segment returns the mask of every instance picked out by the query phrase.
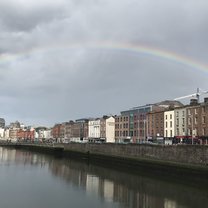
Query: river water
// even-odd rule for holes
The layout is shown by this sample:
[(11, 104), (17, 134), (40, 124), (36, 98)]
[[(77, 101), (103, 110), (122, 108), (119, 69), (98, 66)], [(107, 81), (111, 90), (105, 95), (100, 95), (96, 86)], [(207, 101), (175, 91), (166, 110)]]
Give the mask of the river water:
[(112, 208), (128, 207), (137, 208), (198, 208), (208, 207), (208, 191), (205, 189), (193, 188), (189, 186), (177, 184), (165, 181), (143, 176), (136, 174), (132, 174), (125, 171), (107, 168), (100, 166), (92, 165), (85, 162), (68, 159), (62, 159), (37, 153), (20, 150), (10, 149), (0, 147), (0, 207), (3, 208), (82, 208)]

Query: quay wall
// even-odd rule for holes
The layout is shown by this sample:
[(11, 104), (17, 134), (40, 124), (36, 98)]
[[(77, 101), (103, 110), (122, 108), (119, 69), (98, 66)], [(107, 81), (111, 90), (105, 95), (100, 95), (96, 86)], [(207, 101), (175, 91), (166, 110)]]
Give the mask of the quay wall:
[(0, 143), (0, 146), (8, 148), (22, 149), (49, 154), (63, 158), (72, 158), (85, 161), (88, 165), (91, 163), (104, 167), (111, 167), (117, 170), (133, 172), (156, 177), (160, 177), (163, 179), (179, 181), (190, 185), (202, 184), (208, 186), (208, 146), (196, 145), (173, 145), (165, 146), (161, 145), (123, 144), (104, 144), (88, 143), (84, 144), (79, 143), (59, 144), (46, 145), (42, 144), (6, 144)]
[(164, 162), (180, 164), (192, 165), (203, 166), (208, 168), (208, 145), (164, 145), (130, 144), (96, 144), (88, 143), (84, 144), (74, 143), (64, 144), (64, 150), (73, 152), (82, 153), (88, 155), (100, 155), (100, 157), (105, 156), (117, 157), (129, 159), (135, 159), (154, 160)]

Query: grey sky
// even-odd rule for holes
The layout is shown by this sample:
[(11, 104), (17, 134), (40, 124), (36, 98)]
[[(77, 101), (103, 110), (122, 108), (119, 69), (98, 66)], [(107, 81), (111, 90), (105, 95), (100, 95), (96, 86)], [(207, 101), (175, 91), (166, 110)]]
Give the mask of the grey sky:
[[(104, 114), (117, 114), (122, 110), (136, 106), (191, 94), (199, 87), (203, 89), (208, 89), (207, 79), (208, 69), (204, 71), (160, 58), (142, 54), (104, 48), (89, 50), (86, 46), (109, 42), (118, 45), (132, 44), (137, 45), (145, 45), (149, 47), (170, 51), (197, 61), (206, 65), (208, 61), (208, 51), (207, 47), (208, 37), (208, 3), (204, 0), (156, 0), (51, 0), (0, 0), (0, 75), (1, 91), (0, 96), (1, 116), (5, 118), (7, 123), (17, 120), (28, 124), (52, 125), (57, 122), (61, 122), (84, 117), (102, 116)], [(70, 48), (75, 44), (80, 46), (76, 48)]]

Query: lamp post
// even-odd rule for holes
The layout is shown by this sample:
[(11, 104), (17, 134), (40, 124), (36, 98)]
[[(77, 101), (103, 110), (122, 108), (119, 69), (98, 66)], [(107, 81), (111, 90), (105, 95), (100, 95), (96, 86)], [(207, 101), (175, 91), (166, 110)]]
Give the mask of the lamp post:
[(192, 120), (191, 125), (191, 130), (192, 128), (191, 132), (192, 140), (192, 146), (194, 144), (193, 137), (193, 126), (194, 118), (192, 114), (191, 116), (191, 122)]
[(146, 120), (142, 121), (144, 122), (144, 141), (146, 141)]

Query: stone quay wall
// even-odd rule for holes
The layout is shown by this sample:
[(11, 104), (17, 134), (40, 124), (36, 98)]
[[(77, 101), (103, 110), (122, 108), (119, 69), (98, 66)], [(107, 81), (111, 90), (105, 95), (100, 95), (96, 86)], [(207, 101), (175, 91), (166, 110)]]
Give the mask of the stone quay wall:
[(129, 159), (141, 159), (153, 161), (158, 161), (171, 163), (191, 165), (197, 165), (201, 166), (208, 167), (208, 145), (151, 145), (143, 144), (145, 145), (139, 144), (107, 144), (109, 143), (104, 144), (88, 143), (84, 144), (76, 143), (64, 144), (64, 149), (65, 151), (81, 153), (91, 155), (100, 155), (100, 157), (104, 156), (117, 157)]

